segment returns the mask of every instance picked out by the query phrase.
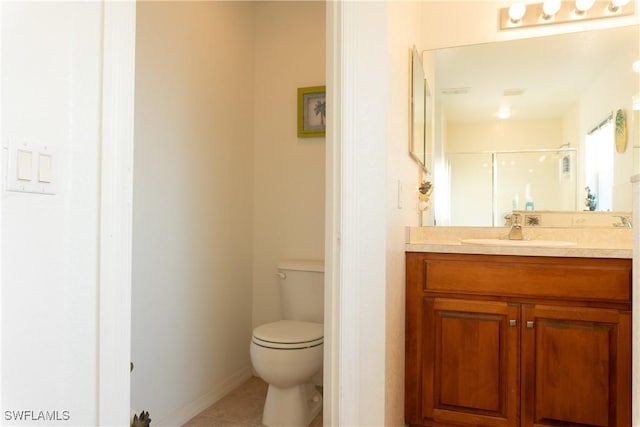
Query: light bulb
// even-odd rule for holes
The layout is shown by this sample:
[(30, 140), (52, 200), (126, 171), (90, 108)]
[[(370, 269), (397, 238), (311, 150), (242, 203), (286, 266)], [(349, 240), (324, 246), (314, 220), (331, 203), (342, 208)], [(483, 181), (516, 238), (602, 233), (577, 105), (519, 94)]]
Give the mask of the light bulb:
[(583, 13), (587, 11), (594, 5), (595, 1), (596, 0), (576, 0), (575, 5), (576, 9), (579, 13)]
[(561, 0), (545, 0), (543, 4), (543, 11), (544, 15), (543, 18), (545, 19), (549, 19), (551, 18), (560, 10), (561, 6)]
[(512, 23), (516, 23), (520, 21), (523, 17), (524, 16), (526, 11), (526, 7), (524, 3), (520, 2), (516, 2), (509, 7), (508, 13)]
[(640, 73), (640, 60), (636, 60), (632, 65), (632, 70), (637, 73)]

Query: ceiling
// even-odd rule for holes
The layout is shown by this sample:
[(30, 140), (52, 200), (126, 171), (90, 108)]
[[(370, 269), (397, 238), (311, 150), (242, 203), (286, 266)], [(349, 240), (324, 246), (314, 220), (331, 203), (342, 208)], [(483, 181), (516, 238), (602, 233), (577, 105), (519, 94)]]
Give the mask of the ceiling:
[[(582, 32), (434, 50), (436, 86), (432, 92), (444, 106), (449, 122), (458, 122), (494, 119), (500, 105), (510, 105), (513, 119), (558, 118), (573, 104), (588, 85), (608, 66), (614, 63), (625, 49), (631, 49), (631, 57), (639, 57), (639, 45), (640, 39), (638, 25), (612, 29)], [(627, 72), (631, 72), (630, 63)]]

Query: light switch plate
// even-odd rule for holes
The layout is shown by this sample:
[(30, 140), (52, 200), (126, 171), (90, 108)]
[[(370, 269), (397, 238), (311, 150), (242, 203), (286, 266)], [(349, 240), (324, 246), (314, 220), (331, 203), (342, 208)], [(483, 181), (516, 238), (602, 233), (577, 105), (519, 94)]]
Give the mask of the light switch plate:
[(7, 191), (23, 192), (52, 195), (56, 193), (56, 169), (58, 160), (57, 155), (57, 149), (48, 145), (41, 144), (26, 140), (18, 140), (13, 138), (9, 140), (8, 149), (8, 156), (7, 175), (5, 176), (6, 188)]

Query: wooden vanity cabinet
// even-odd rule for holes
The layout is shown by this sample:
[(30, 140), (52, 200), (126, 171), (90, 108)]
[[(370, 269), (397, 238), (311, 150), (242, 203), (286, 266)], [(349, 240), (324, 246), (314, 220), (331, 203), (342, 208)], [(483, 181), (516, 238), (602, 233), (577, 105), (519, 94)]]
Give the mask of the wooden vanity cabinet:
[(405, 419), (412, 426), (631, 426), (631, 259), (564, 258), (422, 253), (407, 253), (406, 355), (405, 374)]

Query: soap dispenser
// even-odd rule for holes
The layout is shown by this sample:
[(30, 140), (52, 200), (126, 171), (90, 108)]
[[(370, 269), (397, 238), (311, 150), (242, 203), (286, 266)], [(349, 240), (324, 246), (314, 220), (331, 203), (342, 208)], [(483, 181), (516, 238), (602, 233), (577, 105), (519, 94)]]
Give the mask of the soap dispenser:
[(525, 210), (528, 211), (533, 211), (534, 209), (534, 204), (530, 189), (530, 184), (526, 184), (525, 191), (526, 196), (525, 206)]

